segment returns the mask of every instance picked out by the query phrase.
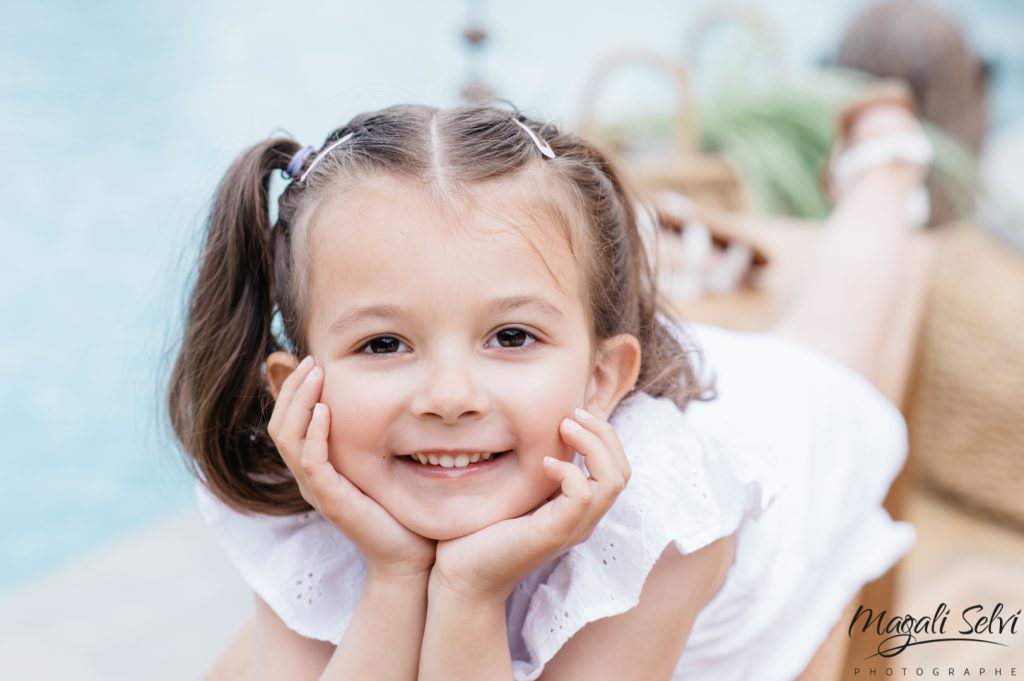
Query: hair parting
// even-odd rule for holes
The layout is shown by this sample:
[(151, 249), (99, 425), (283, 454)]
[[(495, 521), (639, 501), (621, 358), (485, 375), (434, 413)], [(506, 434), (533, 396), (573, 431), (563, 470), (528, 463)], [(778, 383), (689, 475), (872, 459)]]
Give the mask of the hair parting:
[[(712, 393), (694, 367), (695, 351), (658, 319), (676, 316), (660, 295), (639, 228), (635, 196), (608, 157), (575, 134), (500, 106), (467, 105), (448, 109), (403, 105), (362, 114), (330, 133), (317, 151), (297, 154), (303, 147), (293, 139), (278, 136), (250, 147), (231, 164), (214, 197), (194, 287), (188, 303), (182, 343), (169, 379), (167, 403), (171, 424), (193, 473), (220, 499), (239, 510), (284, 516), (310, 509), (265, 428), (275, 403), (266, 383), (265, 360), (275, 350), (307, 355), (305, 303), (309, 277), (306, 246), (321, 228), (309, 218), (324, 193), (382, 176), (411, 181), (431, 190), (441, 205), (455, 206), (458, 199), (486, 200), (491, 189), (526, 180), (535, 191), (531, 199), (567, 241), (579, 265), (587, 319), (596, 342), (625, 332), (638, 338), (643, 359), (635, 390), (671, 399), (683, 410), (691, 399), (707, 399)], [(271, 225), (269, 205), (270, 179), (277, 170), (292, 178), (277, 200), (277, 216)], [(280, 314), (281, 329), (274, 328), (276, 314)]]

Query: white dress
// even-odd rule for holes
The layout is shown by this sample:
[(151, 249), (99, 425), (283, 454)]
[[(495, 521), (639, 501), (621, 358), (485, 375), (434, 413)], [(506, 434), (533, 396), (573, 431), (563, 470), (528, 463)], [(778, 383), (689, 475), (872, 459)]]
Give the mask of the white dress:
[[(907, 447), (905, 424), (898, 410), (861, 376), (801, 344), (768, 334), (732, 332), (702, 325), (687, 326), (717, 378), (718, 398), (711, 402), (692, 402), (684, 414), (670, 400), (640, 393), (621, 403), (611, 420), (631, 461), (632, 479), (588, 539), (526, 576), (509, 597), (505, 610), (515, 680), (532, 681), (567, 640), (588, 622), (625, 612), (637, 604), (647, 574), (670, 541), (684, 554), (738, 530), (736, 557), (722, 588), (697, 617), (673, 678), (691, 681), (788, 681), (799, 675), (861, 586), (887, 571), (911, 546), (916, 536), (910, 525), (892, 520), (880, 505), (904, 461)], [(278, 518), (238, 513), (219, 502), (197, 481), (196, 490), (200, 510), (244, 578), (292, 630), (307, 637), (339, 643), (358, 599), (366, 569), (355, 546), (316, 512)]]

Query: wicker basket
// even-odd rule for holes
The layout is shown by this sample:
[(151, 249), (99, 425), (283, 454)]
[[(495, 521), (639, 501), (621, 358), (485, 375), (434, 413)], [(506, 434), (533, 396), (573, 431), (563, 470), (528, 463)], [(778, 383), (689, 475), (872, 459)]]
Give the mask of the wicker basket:
[(906, 408), (913, 462), (921, 478), (936, 490), (974, 509), (1024, 529), (1024, 324), (1024, 255), (980, 227), (962, 224), (952, 228), (937, 256), (921, 333), (915, 377)]
[[(614, 52), (599, 61), (585, 84), (578, 129), (580, 133), (619, 158), (638, 187), (654, 192), (669, 189), (683, 194), (704, 207), (738, 212), (746, 210), (750, 204), (737, 168), (724, 157), (701, 153), (697, 123), (697, 109), (690, 85), (687, 69), (681, 64), (655, 52), (634, 49)], [(671, 142), (654, 154), (637, 154), (629, 149), (628, 140), (610, 126), (598, 126), (595, 118), (598, 96), (612, 73), (626, 65), (641, 65), (666, 73), (674, 81), (678, 99)]]

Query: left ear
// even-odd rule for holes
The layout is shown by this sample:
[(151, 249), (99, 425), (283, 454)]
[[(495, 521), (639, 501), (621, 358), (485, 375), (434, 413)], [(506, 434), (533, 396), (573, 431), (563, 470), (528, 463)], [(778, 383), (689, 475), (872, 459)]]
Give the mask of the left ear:
[(630, 334), (620, 334), (603, 340), (596, 353), (595, 364), (584, 401), (584, 409), (602, 419), (607, 419), (624, 396), (634, 387), (640, 371), (641, 355), (640, 344), (636, 337)]

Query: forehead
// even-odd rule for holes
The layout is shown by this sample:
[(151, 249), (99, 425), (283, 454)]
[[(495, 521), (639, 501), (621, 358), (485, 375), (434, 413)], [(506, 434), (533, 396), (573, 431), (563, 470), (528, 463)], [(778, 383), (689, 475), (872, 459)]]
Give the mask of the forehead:
[(442, 199), (427, 187), (409, 180), (375, 176), (349, 188), (325, 195), (310, 217), (308, 237), (311, 293), (338, 292), (368, 295), (385, 287), (392, 291), (428, 289), (435, 285), (447, 285), (448, 292), (469, 294), (486, 289), (530, 289), (565, 302), (580, 300), (581, 283), (562, 216), (548, 202), (532, 200), (527, 187), (513, 179), (479, 184), (453, 198)]

